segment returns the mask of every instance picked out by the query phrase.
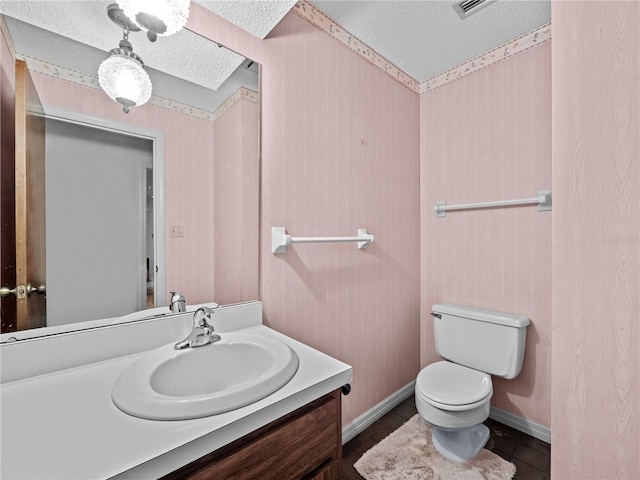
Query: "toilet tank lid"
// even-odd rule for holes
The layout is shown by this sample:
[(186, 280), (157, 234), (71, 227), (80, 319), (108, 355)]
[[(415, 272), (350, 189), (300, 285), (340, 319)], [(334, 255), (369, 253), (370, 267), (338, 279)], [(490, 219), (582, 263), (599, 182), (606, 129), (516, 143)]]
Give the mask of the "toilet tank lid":
[(434, 313), (443, 314), (493, 323), (519, 328), (524, 327), (530, 324), (530, 319), (526, 316), (482, 309), (459, 305), (443, 303), (433, 305), (432, 310)]

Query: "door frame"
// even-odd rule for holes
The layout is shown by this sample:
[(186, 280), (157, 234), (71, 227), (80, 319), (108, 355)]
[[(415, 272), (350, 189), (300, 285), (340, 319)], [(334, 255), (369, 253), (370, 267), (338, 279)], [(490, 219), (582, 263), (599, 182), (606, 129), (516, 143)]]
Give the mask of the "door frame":
[(154, 213), (154, 307), (167, 306), (167, 299), (165, 294), (166, 282), (166, 243), (165, 234), (166, 230), (165, 219), (165, 135), (162, 131), (88, 115), (43, 104), (45, 118), (130, 136), (150, 140), (153, 146), (153, 179)]

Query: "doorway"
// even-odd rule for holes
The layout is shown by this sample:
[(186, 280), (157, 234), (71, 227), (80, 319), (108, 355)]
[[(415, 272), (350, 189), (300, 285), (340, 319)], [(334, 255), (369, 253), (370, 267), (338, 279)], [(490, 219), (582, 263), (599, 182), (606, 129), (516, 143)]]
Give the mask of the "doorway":
[(164, 212), (164, 157), (157, 147), (164, 142), (160, 132), (132, 132), (129, 126), (82, 117), (66, 112), (51, 113), (51, 109), (46, 109), (46, 253), (47, 279), (47, 326), (52, 326), (120, 316), (164, 304), (164, 232)]

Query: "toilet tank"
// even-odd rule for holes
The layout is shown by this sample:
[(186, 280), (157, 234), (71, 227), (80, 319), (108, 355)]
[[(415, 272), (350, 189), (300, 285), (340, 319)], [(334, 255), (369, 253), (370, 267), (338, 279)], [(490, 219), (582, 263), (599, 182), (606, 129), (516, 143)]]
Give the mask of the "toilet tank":
[(433, 305), (434, 327), (436, 350), (440, 356), (452, 362), (493, 375), (509, 379), (515, 378), (521, 371), (524, 355), (526, 339), (526, 328), (531, 322), (526, 316), (493, 311), (458, 305), (442, 303)]

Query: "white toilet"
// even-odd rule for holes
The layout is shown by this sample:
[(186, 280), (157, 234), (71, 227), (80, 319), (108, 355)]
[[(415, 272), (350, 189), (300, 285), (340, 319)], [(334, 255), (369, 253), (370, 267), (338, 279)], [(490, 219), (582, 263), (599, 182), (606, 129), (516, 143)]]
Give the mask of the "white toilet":
[(427, 366), (418, 374), (415, 390), (415, 398), (417, 409), (422, 418), (432, 426), (432, 438), (434, 445), (442, 455), (456, 462), (463, 462), (476, 456), (485, 445), (489, 437), (489, 430), (483, 423), (489, 416), (491, 398), (493, 391), (490, 374), (513, 380), (520, 372), (523, 362), (526, 338), (526, 328), (531, 321), (524, 316), (443, 303), (433, 305), (434, 328), (436, 352), (447, 361), (440, 361)]

